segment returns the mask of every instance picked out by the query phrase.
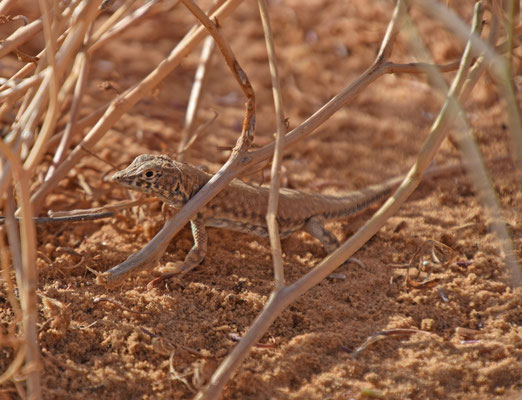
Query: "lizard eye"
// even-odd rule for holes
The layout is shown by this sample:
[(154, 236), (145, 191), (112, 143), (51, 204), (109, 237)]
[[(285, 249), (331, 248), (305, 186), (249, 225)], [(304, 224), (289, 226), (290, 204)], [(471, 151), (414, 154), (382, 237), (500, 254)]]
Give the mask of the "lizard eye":
[(154, 171), (153, 170), (149, 170), (145, 172), (141, 175), (146, 179), (150, 179), (154, 177), (156, 175)]

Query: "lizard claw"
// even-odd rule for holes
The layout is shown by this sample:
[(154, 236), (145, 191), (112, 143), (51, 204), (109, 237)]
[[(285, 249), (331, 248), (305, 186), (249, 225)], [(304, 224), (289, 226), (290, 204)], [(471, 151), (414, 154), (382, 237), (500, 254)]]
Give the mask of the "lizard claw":
[(166, 278), (165, 274), (161, 276), (156, 278), (150, 281), (146, 286), (147, 290), (149, 291), (156, 287), (160, 287), (159, 286)]
[(146, 287), (149, 291), (153, 289), (154, 288), (159, 287), (162, 282), (169, 280), (173, 278), (174, 283), (181, 285), (181, 281), (176, 277), (177, 273), (171, 273), (169, 274), (164, 274), (152, 280), (148, 283)]
[[(162, 282), (184, 274), (184, 263), (179, 261), (177, 262), (169, 262), (163, 267), (158, 270), (164, 274), (154, 279), (147, 284), (147, 289), (150, 290), (154, 288), (159, 286)], [(181, 284), (180, 280), (176, 278), (177, 283)]]

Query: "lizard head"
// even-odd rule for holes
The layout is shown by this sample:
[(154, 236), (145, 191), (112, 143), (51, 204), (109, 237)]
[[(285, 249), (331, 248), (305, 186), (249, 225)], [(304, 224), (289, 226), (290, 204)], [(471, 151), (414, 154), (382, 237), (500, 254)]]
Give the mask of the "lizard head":
[(199, 187), (192, 177), (192, 168), (186, 164), (175, 161), (165, 156), (145, 155), (140, 155), (126, 168), (116, 173), (112, 176), (112, 180), (129, 189), (153, 195), (157, 197), (169, 205), (177, 208), (181, 208)]

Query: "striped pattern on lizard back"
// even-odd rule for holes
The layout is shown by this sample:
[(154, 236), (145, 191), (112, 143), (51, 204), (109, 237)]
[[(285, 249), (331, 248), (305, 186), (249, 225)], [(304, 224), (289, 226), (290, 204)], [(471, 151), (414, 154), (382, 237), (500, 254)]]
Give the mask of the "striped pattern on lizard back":
[[(162, 276), (162, 279), (178, 274), (184, 274), (201, 263), (205, 258), (207, 251), (207, 238), (206, 227), (216, 227), (263, 236), (267, 236), (266, 216), (269, 193), (269, 188), (247, 184), (239, 180), (233, 180), (226, 188), (215, 197), (190, 220), (194, 240), (194, 244), (181, 265), (175, 268), (174, 272)], [(283, 238), (298, 230), (304, 230), (318, 239), (329, 254), (338, 247), (338, 239), (323, 226), (325, 221), (350, 215), (365, 209), (371, 204), (387, 196), (400, 181), (399, 177), (382, 184), (378, 184), (342, 197), (312, 194), (290, 189), (280, 189), (279, 207), (277, 216), (281, 237)], [(172, 160), (166, 156), (140, 155), (126, 168), (113, 175), (113, 180), (127, 188), (156, 196), (170, 206), (179, 209), (207, 183), (212, 175), (190, 165)]]

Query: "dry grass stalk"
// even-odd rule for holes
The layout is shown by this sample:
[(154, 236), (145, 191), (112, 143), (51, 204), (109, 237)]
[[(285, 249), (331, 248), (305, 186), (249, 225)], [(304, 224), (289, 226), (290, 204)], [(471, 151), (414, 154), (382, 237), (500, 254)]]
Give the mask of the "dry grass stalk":
[(31, 23), (17, 30), (10, 36), (4, 41), (0, 45), (0, 57), (2, 57), (13, 51), (28, 41), (42, 30), (43, 26), (42, 24), (42, 20), (36, 20)]
[[(62, 138), (53, 158), (53, 162), (48, 171), (46, 177), (47, 180), (53, 175), (55, 168), (65, 157), (65, 153), (71, 142), (76, 126), (85, 89), (87, 82), (90, 63), (90, 58), (87, 51), (81, 50), (76, 58), (74, 71), (70, 76), (77, 77), (70, 111), (70, 116), (67, 122)], [(47, 143), (50, 143), (50, 138), (48, 138)], [(87, 35), (86, 40), (88, 40), (89, 35)]]
[[(504, 98), (507, 103), (507, 107), (512, 144), (513, 158), (518, 165), (518, 169), (522, 171), (522, 124), (517, 100), (515, 94), (515, 89), (512, 82), (511, 73), (510, 56), (514, 42), (513, 37), (515, 30), (513, 26), (515, 8), (511, 6), (511, 11), (509, 15), (508, 22), (511, 24), (505, 28), (508, 33), (507, 47), (508, 57), (506, 58), (497, 53), (494, 47), (476, 35), (471, 36), (473, 56), (478, 57), (483, 54), (491, 64), (489, 69), (495, 79)], [(467, 26), (452, 10), (433, 0), (420, 0), (419, 4), (425, 9), (427, 13), (439, 19), (463, 41), (468, 40), (469, 30)], [(500, 21), (504, 19), (504, 14), (498, 16)], [(495, 9), (491, 10), (494, 14)]]
[[(10, 378), (20, 367), (26, 356), (28, 395), (38, 398), (40, 390), (36, 336), (35, 257), (35, 235), (28, 184), (45, 151), (62, 140), (55, 156), (56, 170), (50, 170), (46, 181), (33, 196), (32, 205), (38, 210), (47, 195), (84, 154), (82, 150), (92, 148), (115, 122), (137, 102), (149, 93), (204, 37), (207, 29), (212, 33), (248, 100), (243, 131), (229, 160), (216, 175), (161, 231), (144, 249), (114, 269), (126, 273), (159, 258), (170, 240), (193, 215), (235, 177), (274, 155), (269, 224), (275, 274), (276, 290), (250, 330), (218, 369), (204, 393), (200, 393), (199, 398), (217, 398), (228, 380), (252, 347), (285, 307), (324, 278), (371, 237), (395, 211), (420, 181), (422, 174), (444, 137), (444, 125), (462, 109), (451, 95), (458, 96), (466, 76), (467, 80), (459, 97), (464, 101), (484, 69), (484, 60), (493, 61), (493, 71), (507, 99), (516, 159), (522, 161), (522, 145), (520, 141), (520, 119), (510, 79), (509, 63), (496, 53), (493, 39), (489, 45), (477, 35), (469, 36), (469, 27), (447, 9), (438, 10), (438, 3), (428, 0), (419, 1), (423, 7), (441, 17), (468, 45), (461, 61), (438, 67), (445, 72), (461, 66), (445, 105), (405, 182), (375, 216), (334, 253), (327, 257), (312, 271), (290, 286), (285, 286), (275, 219), (281, 150), (305, 138), (339, 109), (379, 77), (388, 73), (425, 73), (433, 68), (431, 64), (397, 64), (389, 61), (396, 34), (399, 16), (406, 15), (403, 3), (399, 0), (375, 63), (355, 81), (284, 138), (284, 115), (278, 110), (278, 133), (276, 142), (257, 150), (248, 152), (254, 133), (254, 94), (243, 71), (239, 68), (227, 43), (221, 36), (218, 26), (212, 22), (189, 0), (183, 1), (206, 27), (194, 28), (163, 62), (142, 81), (105, 106), (79, 121), (75, 115), (80, 106), (88, 62), (88, 55), (136, 21), (162, 9), (158, 2), (152, 0), (130, 16), (122, 17), (128, 11), (122, 6), (118, 15), (91, 36), (87, 35), (98, 13), (98, 2), (74, 2), (64, 10), (49, 10), (46, 1), (41, 1), (42, 18), (20, 29), (0, 45), (0, 56), (16, 49), (43, 29), (47, 44), (34, 76), (18, 81), (36, 69), (33, 63), (28, 64), (0, 89), (0, 100), (6, 101), (0, 112), (4, 112), (24, 95), (10, 141), (14, 144), (11, 149), (2, 141), (0, 151), (9, 164), (3, 163), (0, 195), (8, 193), (12, 174), (16, 177), (21, 218), (21, 233), (10, 232), (11, 257), (18, 270), (22, 301), (24, 337), (27, 341), (19, 350), (12, 364), (0, 379)], [(463, 130), (459, 143), (470, 164), (477, 165), (475, 181), (485, 188), (481, 189), (504, 246), (504, 251), (512, 266), (515, 283), (520, 280), (520, 271), (510, 247), (510, 242), (491, 188), (487, 186), (487, 177), (465, 121), (456, 121)], [(53, 136), (56, 121), (65, 103), (65, 98), (75, 85), (70, 121), (63, 133)], [(271, 52), (269, 25), (265, 26), (273, 79), (276, 109), (282, 110), (280, 95), (277, 85), (275, 56)], [(495, 48), (510, 52), (522, 29), (513, 27), (513, 12), (507, 24), (508, 40)], [(64, 151), (73, 136), (103, 116), (69, 155)], [(211, 17), (221, 22), (241, 1), (228, 0)], [(44, 125), (35, 141), (25, 133), (33, 133), (43, 117)], [(82, 15), (65, 26), (74, 11)], [(2, 1), (0, 9), (7, 10), (12, 2)], [(267, 22), (264, 1), (260, 1), (261, 12)], [(76, 68), (69, 73), (68, 66), (74, 57)], [(23, 168), (18, 153), (28, 157)], [(15, 225), (14, 212), (4, 214), (12, 219), (11, 226)], [(473, 67), (469, 67), (472, 55), (478, 58)], [(3, 263), (8, 253), (2, 251)], [(78, 52), (83, 43), (85, 50)], [(170, 2), (164, 8), (176, 3)]]
[[(25, 168), (30, 170), (34, 168), (43, 157), (47, 146), (48, 140), (54, 130), (58, 115), (58, 102), (59, 80), (62, 78), (58, 76), (58, 68), (56, 56), (57, 48), (55, 33), (52, 29), (51, 24), (52, 24), (49, 6), (45, 0), (38, 0), (42, 14), (43, 27), (47, 50), (46, 55), (49, 67), (47, 71), (47, 75), (44, 82), (48, 82), (48, 87), (40, 87), (40, 93), (49, 91), (49, 105), (45, 117), (43, 125), (34, 145), (26, 161)], [(37, 123), (36, 117), (32, 122)]]
[(286, 128), (284, 111), (277, 66), (277, 62), (273, 37), (266, 1), (264, 0), (259, 0), (258, 4), (264, 31), (272, 83), (277, 127), (276, 133), (275, 148), (272, 164), (271, 175), (270, 193), (266, 219), (271, 247), (274, 270), (275, 292), (285, 286), (281, 244), (279, 230), (277, 219), (281, 173), (281, 167), (283, 151), (282, 142), (283, 138), (286, 133)]
[[(82, 3), (75, 18), (72, 23), (73, 25), (58, 52), (54, 38), (58, 35), (53, 32), (51, 26), (51, 14), (42, 3), (43, 15), (41, 19), (45, 30), (45, 36), (48, 44), (46, 53), (51, 64), (44, 70), (43, 78), (37, 90), (30, 90), (25, 93), (25, 97), (19, 109), (17, 117), (11, 128), (11, 133), (5, 138), (6, 142), (12, 144), (15, 152), (25, 159), (25, 169), (33, 170), (46, 151), (49, 143), (49, 139), (53, 132), (59, 109), (57, 102), (59, 85), (73, 55), (77, 52), (88, 27), (97, 14), (97, 6), (95, 1), (87, 4)], [(0, 186), (0, 194), (4, 193), (9, 183), (8, 164), (4, 162)], [(37, 125), (44, 114), (44, 123), (40, 134), (34, 139)], [(44, 63), (40, 63), (36, 71), (43, 67)], [(57, 20), (60, 12), (52, 15)]]
[(194, 80), (187, 107), (182, 135), (181, 139), (178, 146), (177, 159), (182, 162), (185, 160), (186, 151), (194, 141), (196, 132), (194, 130), (194, 124), (200, 101), (203, 88), (207, 74), (206, 73), (211, 62), (215, 43), (213, 38), (210, 36), (205, 39), (202, 50), (198, 66), (195, 75)]
[[(37, 320), (38, 314), (36, 292), (37, 273), (36, 268), (36, 232), (30, 200), (29, 179), (28, 172), (24, 169), (20, 160), (4, 141), (0, 141), (0, 154), (9, 161), (15, 181), (18, 183), (16, 187), (22, 219), (19, 237), (16, 231), (9, 236), (10, 242), (11, 255), (14, 263), (18, 264), (17, 282), (20, 292), (22, 315), (22, 326), (24, 342), (23, 348), (18, 354), (9, 371), (14, 374), (18, 368), (14, 368), (25, 353), (25, 365), (28, 396), (36, 399), (41, 398), (40, 371), (40, 356), (37, 335)], [(18, 226), (15, 222), (11, 221), (11, 230)], [(11, 212), (6, 214), (13, 216), (14, 212), (13, 206)], [(8, 374), (5, 378), (12, 378)]]
[[(33, 132), (39, 119), (32, 117), (43, 113), (42, 109), (47, 101), (46, 95), (48, 91), (50, 97), (48, 111), (45, 117), (43, 126), (24, 164), (25, 168), (33, 170), (42, 158), (47, 148), (49, 139), (53, 133), (59, 107), (57, 103), (58, 89), (59, 84), (64, 80), (64, 76), (69, 65), (73, 57), (77, 55), (84, 38), (98, 14), (98, 9), (99, 1), (89, 2), (79, 11), (76, 18), (77, 22), (72, 27), (55, 58), (54, 41), (53, 35), (50, 31), (50, 21), (49, 24), (49, 31), (46, 35), (47, 47), (47, 56), (49, 63), (45, 77), (34, 99), (24, 115), (21, 119), (21, 123), (31, 122), (23, 126)], [(47, 24), (44, 21), (44, 32)]]

